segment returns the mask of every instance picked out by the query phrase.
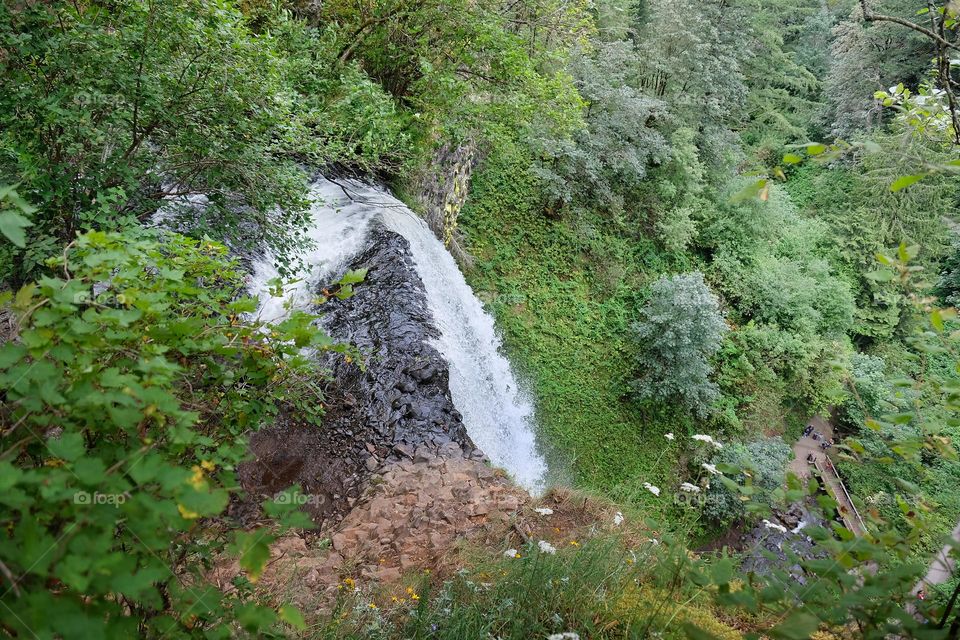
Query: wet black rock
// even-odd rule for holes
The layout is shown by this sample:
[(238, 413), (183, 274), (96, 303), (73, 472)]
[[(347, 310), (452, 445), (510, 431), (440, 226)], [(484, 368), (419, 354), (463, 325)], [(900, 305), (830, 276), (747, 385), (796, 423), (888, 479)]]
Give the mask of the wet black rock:
[[(826, 557), (827, 553), (809, 534), (813, 529), (829, 527), (828, 522), (823, 518), (818, 505), (812, 499), (792, 504), (784, 511), (774, 509), (769, 519), (745, 534), (741, 542), (743, 558), (741, 570), (745, 573), (754, 573), (760, 575), (769, 575), (777, 571), (786, 571), (798, 584), (805, 584), (808, 577), (800, 563), (812, 559)], [(785, 531), (778, 530), (778, 526), (783, 527)]]
[[(320, 365), (332, 377), (326, 389), (326, 412), (322, 428), (302, 423), (293, 415), (281, 416), (276, 425), (251, 435), (251, 448), (254, 458), (238, 469), (242, 485), (252, 496), (267, 497), (295, 483), (307, 497), (304, 508), (321, 527), (339, 522), (362, 494), (367, 479), (388, 460), (411, 459), (429, 452), (446, 456), (459, 455), (477, 460), (485, 458), (470, 439), (450, 396), (448, 364), (430, 342), (440, 336), (429, 311), (423, 285), (415, 270), (406, 239), (379, 226), (373, 226), (366, 249), (351, 262), (349, 269), (368, 269), (364, 283), (355, 286), (355, 294), (343, 300), (331, 299), (320, 310), (325, 328), (336, 340), (356, 346), (362, 355), (362, 362), (348, 361), (340, 354), (323, 355)], [(249, 502), (234, 504), (233, 513), (247, 522), (259, 518), (259, 510)]]
[(368, 438), (390, 449), (405, 444), (414, 449), (423, 445), (438, 448), (452, 441), (459, 445), (465, 456), (473, 455), (475, 448), (453, 403), (449, 388), (449, 368), (443, 357), (430, 343), (440, 336), (428, 308), (423, 285), (414, 268), (408, 243), (403, 237), (376, 225), (371, 232), (367, 249), (351, 262), (350, 269), (368, 269), (365, 281), (356, 287), (354, 295), (343, 300), (333, 299), (324, 306), (324, 325), (334, 338), (355, 345), (363, 355), (363, 363), (347, 362), (341, 356), (328, 359), (337, 390), (351, 394), (358, 401), (352, 416), (342, 416), (339, 420), (372, 435)]

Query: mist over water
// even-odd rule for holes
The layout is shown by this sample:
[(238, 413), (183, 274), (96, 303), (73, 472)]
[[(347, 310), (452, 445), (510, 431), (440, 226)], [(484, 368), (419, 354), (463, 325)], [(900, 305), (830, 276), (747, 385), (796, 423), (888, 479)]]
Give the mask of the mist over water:
[(452, 256), (418, 216), (384, 190), (356, 181), (331, 181), (320, 178), (313, 187), (312, 222), (307, 234), (314, 244), (304, 255), (305, 272), (299, 275), (300, 281), (286, 289), (283, 298), (270, 297), (268, 282), (279, 276), (269, 255), (257, 262), (250, 287), (252, 293), (261, 297), (261, 318), (272, 321), (283, 317), (285, 301), (290, 300), (294, 308), (306, 309), (310, 307), (318, 285), (336, 276), (363, 247), (372, 221), (376, 219), (409, 242), (415, 268), (424, 285), (429, 309), (441, 336), (432, 344), (448, 362), (451, 395), (471, 438), (489, 457), (494, 465), (504, 468), (519, 484), (532, 491), (542, 490), (547, 467), (535, 444), (532, 403), (520, 387), (508, 360), (503, 356), (494, 321), (470, 289)]

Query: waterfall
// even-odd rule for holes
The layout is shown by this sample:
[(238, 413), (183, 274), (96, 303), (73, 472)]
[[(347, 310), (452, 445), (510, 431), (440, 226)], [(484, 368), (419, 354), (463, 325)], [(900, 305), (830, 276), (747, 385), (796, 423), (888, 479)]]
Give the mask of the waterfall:
[(313, 245), (304, 254), (305, 269), (295, 284), (286, 288), (282, 298), (270, 298), (268, 281), (278, 276), (270, 255), (256, 264), (250, 288), (261, 300), (261, 317), (270, 321), (282, 317), (288, 304), (295, 308), (308, 308), (311, 304), (310, 295), (321, 282), (337, 273), (362, 249), (371, 221), (377, 219), (388, 229), (408, 240), (416, 271), (424, 285), (428, 306), (440, 336), (432, 345), (442, 354), (449, 366), (449, 386), (454, 405), (461, 414), (470, 437), (495, 465), (506, 469), (517, 483), (531, 490), (543, 489), (546, 465), (535, 444), (532, 403), (519, 385), (508, 361), (501, 352), (501, 343), (493, 320), (473, 293), (453, 258), (424, 222), (402, 203), (383, 190), (357, 181), (331, 181), (321, 178), (313, 186), (312, 220), (309, 235)]

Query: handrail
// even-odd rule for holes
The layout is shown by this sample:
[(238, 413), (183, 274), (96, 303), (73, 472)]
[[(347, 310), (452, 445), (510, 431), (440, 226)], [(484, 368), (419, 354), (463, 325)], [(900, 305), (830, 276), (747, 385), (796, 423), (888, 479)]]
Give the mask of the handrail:
[[(834, 471), (833, 474), (840, 486), (847, 501), (851, 507), (859, 525), (864, 533), (867, 533), (867, 528), (846, 487), (839, 474)], [(822, 477), (826, 472), (816, 457), (814, 457), (814, 466), (820, 473)]]

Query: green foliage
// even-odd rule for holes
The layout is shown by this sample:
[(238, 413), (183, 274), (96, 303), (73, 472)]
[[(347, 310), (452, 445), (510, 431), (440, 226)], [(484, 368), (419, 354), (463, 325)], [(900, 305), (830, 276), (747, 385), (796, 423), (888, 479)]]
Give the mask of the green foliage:
[[(774, 503), (774, 492), (783, 488), (785, 481), (785, 467), (793, 455), (791, 448), (778, 437), (760, 439), (744, 444), (736, 443), (728, 444), (713, 457), (712, 463), (721, 469), (735, 468), (736, 472), (726, 480), (731, 480), (739, 485), (752, 487), (751, 501), (758, 505), (768, 506)], [(745, 517), (747, 509), (739, 491), (733, 490), (725, 482), (713, 480), (707, 493), (703, 509), (704, 515), (722, 526)]]
[[(790, 563), (799, 563), (805, 571), (805, 583), (799, 598), (792, 588), (797, 582), (792, 569), (773, 568), (766, 576), (738, 591), (725, 590), (719, 581), (718, 602), (754, 615), (772, 614), (782, 624), (766, 632), (773, 637), (806, 637), (816, 628), (855, 625), (864, 638), (881, 638), (893, 634), (903, 637), (949, 637), (945, 630), (935, 628), (943, 612), (912, 595), (912, 588), (926, 571), (926, 563), (913, 562), (916, 553), (940, 548), (942, 527), (936, 505), (913, 479), (929, 469), (940, 485), (949, 483), (956, 473), (943, 471), (956, 465), (958, 456), (953, 434), (959, 385), (955, 375), (955, 336), (946, 329), (954, 315), (942, 310), (918, 307), (924, 311), (928, 319), (913, 336), (912, 348), (923, 357), (948, 361), (950, 373), (930, 367), (922, 380), (897, 382), (899, 388), (913, 388), (914, 398), (935, 396), (940, 399), (901, 407), (899, 411), (865, 423), (865, 429), (878, 437), (849, 439), (844, 442), (842, 474), (857, 473), (850, 481), (854, 494), (863, 496), (863, 476), (885, 479), (889, 494), (865, 496), (863, 510), (870, 530), (861, 537), (834, 523), (831, 531), (817, 527), (804, 529), (828, 557), (803, 560), (783, 548)], [(883, 262), (907, 290), (916, 291), (918, 269), (903, 244), (895, 256), (883, 256)], [(793, 501), (820, 491), (819, 481), (802, 482), (790, 475), (783, 496)], [(864, 361), (860, 368), (875, 378), (876, 361)], [(837, 506), (831, 499), (819, 501), (829, 516)], [(753, 491), (739, 491), (752, 500)], [(952, 528), (955, 511), (949, 517)]]
[(25, 229), (33, 225), (29, 218), (37, 210), (22, 199), (12, 186), (6, 185), (0, 185), (0, 212), (0, 233), (10, 242), (18, 248), (24, 248), (26, 238)]
[(853, 332), (864, 337), (886, 340), (894, 336), (909, 315), (910, 307), (897, 282), (873, 277), (876, 270), (874, 256), (889, 246), (902, 242), (923, 246), (922, 264), (930, 266), (948, 251), (948, 231), (943, 221), (952, 209), (957, 195), (957, 184), (946, 176), (934, 176), (899, 191), (889, 189), (898, 177), (915, 173), (911, 168), (920, 163), (937, 163), (942, 153), (907, 134), (876, 135), (852, 165), (808, 166), (796, 171), (786, 185), (793, 199), (801, 209), (829, 226), (826, 236), (827, 256), (852, 289), (855, 303)]
[(887, 383), (885, 372), (886, 364), (882, 358), (865, 354), (856, 353), (851, 356), (850, 371), (852, 386), (850, 397), (839, 406), (838, 416), (839, 424), (858, 432), (868, 418), (889, 412), (893, 391)]
[(536, 119), (541, 125), (550, 122), (561, 129), (577, 122), (578, 97), (566, 73), (556, 71), (555, 59), (562, 59), (570, 47), (583, 42), (592, 28), (584, 2), (559, 2), (555, 0), (526, 0), (508, 5), (488, 1), (394, 0), (372, 3), (360, 3), (338, 0), (303, 7), (302, 12), (320, 24), (338, 24), (336, 44), (340, 61), (355, 60), (392, 95), (410, 105), (425, 137), (437, 134), (458, 138), (478, 135), (485, 137), (525, 128)]
[(799, 334), (835, 337), (844, 335), (851, 325), (853, 313), (853, 300), (846, 283), (833, 275), (831, 266), (825, 259), (826, 230), (822, 224), (801, 218), (793, 207), (788, 195), (779, 189), (772, 189), (767, 201), (751, 200), (739, 205), (721, 207), (710, 217), (701, 236), (701, 243), (714, 251), (712, 263), (722, 290), (743, 317), (774, 325)]
[(724, 182), (739, 154), (736, 135), (730, 130), (738, 128), (744, 122), (748, 89), (743, 71), (744, 58), (750, 55), (750, 47), (744, 43), (742, 35), (746, 30), (745, 11), (731, 3), (718, 1), (696, 2), (692, 0), (648, 0), (645, 4), (647, 20), (637, 35), (637, 49), (644, 66), (640, 71), (641, 85), (651, 96), (665, 101), (671, 114), (679, 125), (695, 128), (702, 160), (717, 182)]
[(644, 93), (636, 84), (638, 56), (629, 42), (600, 43), (590, 54), (580, 53), (573, 58), (570, 68), (580, 95), (586, 103), (585, 126), (568, 138), (539, 138), (534, 140), (533, 152), (538, 160), (534, 168), (545, 193), (547, 211), (557, 213), (570, 206), (580, 211), (585, 207), (610, 211), (615, 216), (631, 206), (631, 193), (636, 191), (650, 164), (662, 162), (668, 151), (662, 135), (651, 125), (664, 116), (664, 104)]
[(697, 133), (692, 129), (683, 127), (674, 131), (670, 139), (671, 153), (670, 160), (662, 165), (653, 175), (653, 188), (645, 204), (655, 211), (656, 218), (655, 227), (658, 236), (666, 250), (679, 253), (684, 251), (697, 235), (699, 222), (707, 217), (707, 209), (712, 206), (706, 196), (706, 172), (695, 143)]
[(742, 138), (762, 162), (769, 154), (778, 152), (785, 144), (806, 141), (814, 124), (815, 116), (820, 108), (820, 82), (795, 52), (789, 50), (787, 40), (795, 37), (800, 30), (793, 22), (804, 16), (813, 17), (822, 7), (822, 3), (805, 0), (787, 0), (774, 3), (748, 4), (754, 29), (750, 42), (750, 56), (744, 61), (744, 72), (750, 87), (746, 100), (746, 109), (750, 120), (742, 132)]
[(677, 547), (659, 546), (652, 540), (630, 549), (619, 537), (606, 534), (572, 545), (564, 545), (552, 553), (539, 551), (536, 540), (525, 544), (509, 559), (486, 553), (441, 584), (432, 585), (422, 578), (413, 591), (419, 598), (412, 607), (395, 607), (387, 610), (371, 609), (364, 593), (340, 604), (335, 620), (316, 633), (317, 638), (363, 637), (378, 640), (397, 638), (437, 638), (453, 640), (492, 637), (520, 640), (531, 638), (647, 638), (654, 634), (664, 638), (687, 639), (682, 625), (694, 622), (727, 639), (739, 637), (735, 631), (714, 619), (714, 612), (700, 602), (691, 602), (697, 595), (693, 583), (678, 587), (674, 581), (690, 564)]
[(960, 235), (954, 234), (951, 243), (951, 248), (941, 264), (939, 277), (934, 288), (934, 292), (943, 304), (950, 306), (960, 306)]
[[(47, 264), (51, 274), (21, 288), (13, 301), (20, 318), (18, 337), (0, 347), (0, 388), (4, 388), (0, 442), (0, 520), (6, 533), (0, 543), (0, 560), (11, 583), (4, 591), (0, 623), (13, 634), (67, 637), (228, 637), (235, 622), (252, 632), (272, 626), (276, 613), (219, 591), (203, 579), (208, 563), (226, 542), (218, 537), (199, 535), (207, 519), (221, 515), (237, 485), (235, 466), (247, 454), (243, 435), (287, 411), (316, 423), (321, 415), (322, 394), (303, 348), (342, 349), (311, 325), (313, 317), (298, 313), (270, 330), (243, 318), (256, 307), (256, 301), (242, 296), (243, 274), (222, 245), (175, 235), (90, 232), (80, 236)], [(238, 532), (235, 545), (252, 580), (262, 569), (269, 530)]]
[(698, 416), (706, 416), (718, 395), (718, 388), (709, 380), (712, 369), (710, 360), (719, 349), (724, 335), (729, 330), (720, 311), (718, 300), (705, 283), (700, 272), (661, 278), (652, 285), (650, 299), (640, 312), (640, 318), (632, 327), (641, 349), (639, 361), (639, 376), (633, 384), (634, 391), (642, 401), (668, 402), (676, 400)]
[[(270, 33), (252, 33), (244, 15), (229, 4), (176, 0), (169, 2), (74, 3), (61, 1), (0, 7), (0, 44), (6, 52), (0, 66), (0, 174), (7, 182), (20, 182), (20, 194), (38, 207), (27, 248), (14, 254), (15, 265), (2, 265), (1, 275), (24, 279), (41, 267), (41, 261), (78, 231), (91, 228), (116, 229), (148, 216), (168, 196), (206, 195), (208, 228), (222, 236), (243, 224), (282, 257), (300, 242), (296, 230), (304, 224), (305, 177), (294, 161), (341, 162), (375, 169), (405, 144), (390, 100), (356, 68), (336, 69), (331, 45), (315, 32), (281, 17)], [(238, 220), (235, 210), (243, 206), (246, 219)]]
[[(561, 466), (569, 462), (578, 484), (608, 492), (621, 491), (657, 510), (651, 495), (639, 487), (643, 481), (659, 482), (667, 467), (658, 463), (666, 428), (654, 409), (647, 411), (628, 399), (629, 381), (636, 369), (635, 348), (629, 329), (643, 301), (637, 292), (645, 282), (645, 273), (666, 270), (654, 243), (625, 226), (613, 228), (605, 215), (590, 216), (577, 228), (545, 218), (540, 212), (536, 179), (529, 170), (530, 158), (521, 147), (502, 145), (473, 177), (472, 192), (460, 218), (475, 267), (466, 273), (469, 283), (496, 317), (508, 351), (521, 374), (529, 380), (536, 402), (537, 419)], [(688, 429), (683, 417), (672, 417), (671, 428), (683, 433)]]

